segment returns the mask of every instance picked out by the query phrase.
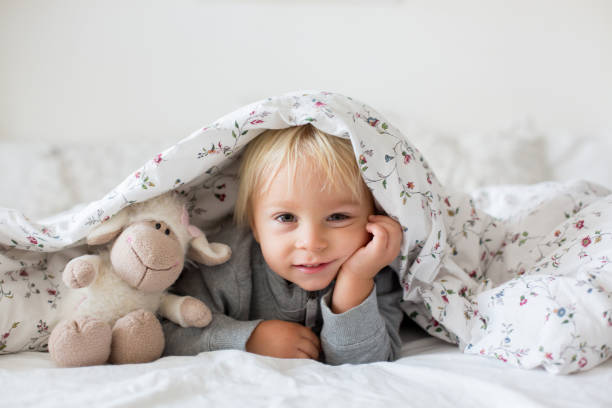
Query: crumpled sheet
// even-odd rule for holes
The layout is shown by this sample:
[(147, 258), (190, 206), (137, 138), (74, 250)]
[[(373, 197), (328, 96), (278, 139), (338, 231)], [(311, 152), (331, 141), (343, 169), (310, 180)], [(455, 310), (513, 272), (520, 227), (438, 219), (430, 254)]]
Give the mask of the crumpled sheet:
[(612, 360), (578, 376), (552, 376), (539, 369), (527, 371), (509, 367), (498, 361), (484, 359), (462, 353), (454, 346), (437, 339), (430, 337), (406, 342), (399, 360), (372, 364), (331, 366), (308, 360), (282, 360), (233, 350), (202, 353), (193, 357), (165, 357), (152, 363), (115, 366), (110, 365), (79, 368), (56, 368), (48, 354), (30, 352), (0, 356), (0, 389), (3, 406), (43, 408), (88, 407), (124, 407), (135, 408), (201, 406), (266, 408), (343, 406), (375, 408), (404, 407), (447, 407), (451, 408), (496, 406), (521, 407), (575, 407), (606, 408), (612, 405), (612, 396), (608, 390), (612, 375)]
[(550, 185), (523, 211), (506, 220), (495, 218), (478, 209), (468, 194), (446, 191), (418, 149), (410, 143), (410, 135), (404, 135), (370, 106), (344, 96), (327, 92), (300, 92), (262, 100), (227, 115), (152, 158), (101, 199), (39, 222), (31, 221), (15, 210), (0, 210), (0, 273), (3, 278), (0, 284), (0, 333), (6, 333), (0, 341), (2, 352), (45, 349), (48, 333), (55, 323), (64, 288), (60, 278), (64, 262), (83, 251), (82, 240), (90, 230), (126, 206), (175, 189), (188, 197), (192, 222), (211, 232), (223, 217), (231, 212), (236, 194), (236, 171), (243, 146), (266, 129), (281, 128), (309, 123), (330, 134), (350, 139), (363, 177), (381, 207), (404, 226), (401, 254), (391, 266), (396, 270), (404, 289), (403, 308), (409, 316), (432, 335), (457, 344), (467, 353), (482, 355), (524, 368), (542, 366), (554, 373), (568, 373), (588, 369), (608, 359), (612, 342), (612, 313), (610, 260), (612, 232), (612, 197), (607, 189), (585, 182)]

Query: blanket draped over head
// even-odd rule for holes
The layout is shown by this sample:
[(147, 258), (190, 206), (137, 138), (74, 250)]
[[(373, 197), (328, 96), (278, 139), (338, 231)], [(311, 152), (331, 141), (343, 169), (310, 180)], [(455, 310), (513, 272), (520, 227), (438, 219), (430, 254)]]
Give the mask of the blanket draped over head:
[(488, 356), (526, 369), (541, 366), (557, 374), (589, 369), (609, 358), (612, 341), (612, 265), (612, 197), (606, 189), (584, 182), (550, 185), (507, 220), (495, 219), (477, 208), (468, 194), (445, 191), (419, 150), (411, 144), (410, 139), (372, 108), (351, 98), (328, 92), (302, 92), (262, 100), (231, 113), (187, 137), (149, 161), (101, 199), (34, 223), (16, 210), (0, 209), (0, 351), (44, 350), (50, 329), (54, 323), (53, 311), (62, 300), (63, 285), (60, 274), (67, 260), (84, 252), (83, 238), (96, 226), (130, 204), (149, 199), (174, 189), (187, 198), (192, 222), (210, 233), (233, 209), (237, 188), (236, 171), (243, 147), (265, 130), (310, 124), (330, 135), (350, 139), (363, 177), (381, 208), (403, 226), (403, 239), (400, 256), (390, 265), (397, 273), (404, 291), (402, 306), (406, 313), (430, 334), (459, 345), (464, 352)]

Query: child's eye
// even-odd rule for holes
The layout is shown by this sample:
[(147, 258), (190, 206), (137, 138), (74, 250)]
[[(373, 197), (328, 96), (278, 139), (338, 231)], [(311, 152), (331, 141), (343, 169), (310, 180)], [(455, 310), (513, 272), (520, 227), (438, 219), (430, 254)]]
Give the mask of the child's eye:
[(288, 223), (296, 221), (294, 215), (287, 213), (279, 215), (275, 218), (276, 220), (282, 223)]
[(345, 220), (349, 218), (349, 216), (345, 214), (341, 214), (337, 213), (329, 216), (328, 219), (330, 221), (341, 221)]

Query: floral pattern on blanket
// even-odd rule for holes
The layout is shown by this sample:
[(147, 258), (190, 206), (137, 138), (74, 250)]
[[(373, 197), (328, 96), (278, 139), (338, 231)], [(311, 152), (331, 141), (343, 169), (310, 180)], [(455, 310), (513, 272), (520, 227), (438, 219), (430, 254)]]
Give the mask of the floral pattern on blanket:
[(89, 231), (129, 204), (143, 201), (173, 189), (186, 196), (192, 222), (210, 232), (232, 211), (237, 189), (236, 174), (242, 148), (264, 130), (311, 124), (330, 134), (350, 139), (363, 177), (379, 205), (403, 226), (404, 236), (400, 255), (391, 266), (396, 270), (405, 292), (402, 306), (408, 315), (432, 335), (457, 344), (467, 353), (486, 356), (524, 368), (542, 366), (552, 372), (565, 373), (589, 369), (609, 358), (612, 339), (610, 254), (612, 230), (612, 199), (608, 190), (583, 182), (541, 185), (537, 196), (504, 220), (487, 215), (468, 194), (446, 191), (418, 149), (396, 128), (372, 108), (351, 98), (327, 92), (306, 92), (265, 99), (228, 114), (153, 157), (101, 199), (39, 222), (32, 221), (15, 210), (0, 209), (0, 353), (45, 349), (47, 336), (57, 322), (65, 288), (59, 278), (67, 260), (84, 252), (83, 239)]

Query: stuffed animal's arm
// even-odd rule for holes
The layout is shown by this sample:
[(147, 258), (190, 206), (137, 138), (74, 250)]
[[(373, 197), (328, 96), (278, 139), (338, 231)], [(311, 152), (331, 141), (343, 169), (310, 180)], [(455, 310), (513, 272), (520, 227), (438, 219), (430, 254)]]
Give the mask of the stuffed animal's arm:
[(88, 286), (94, 281), (99, 270), (101, 262), (100, 256), (96, 255), (84, 255), (73, 259), (67, 264), (63, 271), (62, 278), (66, 285), (71, 288), (80, 288)]
[(161, 305), (158, 312), (164, 317), (183, 327), (205, 327), (212, 321), (212, 314), (210, 310), (202, 301), (190, 296), (179, 296), (167, 293), (163, 295)]

